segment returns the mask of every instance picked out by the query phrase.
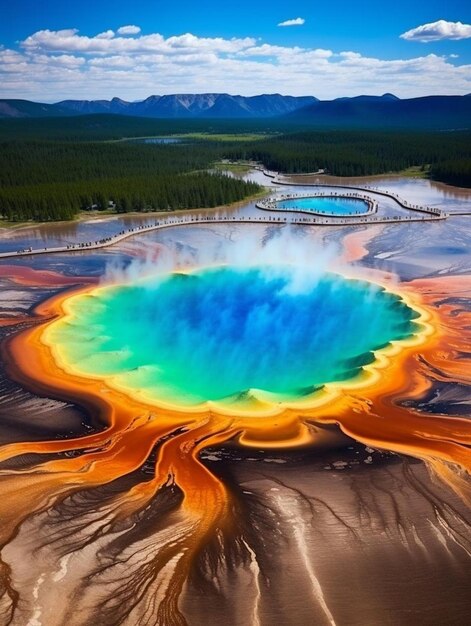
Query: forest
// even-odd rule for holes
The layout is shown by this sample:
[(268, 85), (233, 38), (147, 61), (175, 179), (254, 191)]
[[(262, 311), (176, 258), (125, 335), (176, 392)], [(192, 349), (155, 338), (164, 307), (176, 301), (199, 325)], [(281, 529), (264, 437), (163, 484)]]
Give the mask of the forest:
[(182, 119), (155, 119), (107, 114), (92, 114), (74, 117), (58, 118), (34, 118), (0, 119), (0, 141), (15, 140), (78, 141), (94, 141), (117, 140), (124, 138), (143, 137), (192, 133), (224, 134), (257, 133), (276, 133), (291, 132), (304, 126), (283, 123), (278, 120), (232, 120), (218, 119), (214, 120)]
[[(464, 158), (466, 157), (460, 159), (439, 161), (431, 166), (430, 176), (435, 180), (444, 182), (453, 185), (463, 187), (471, 187), (471, 158)], [(471, 142), (471, 137), (469, 139)]]
[[(282, 126), (267, 120), (240, 122), (229, 120), (149, 120), (107, 115), (92, 115), (73, 118), (6, 120), (0, 121), (0, 216), (11, 221), (72, 219), (78, 212), (92, 208), (100, 210), (113, 209), (121, 212), (213, 207), (244, 199), (261, 191), (260, 186), (213, 170), (213, 164), (223, 159), (260, 161), (266, 168), (287, 173), (311, 172), (320, 169), (337, 176), (361, 176), (403, 171), (412, 166), (419, 167), (433, 179), (460, 186), (471, 187), (471, 132), (325, 131)], [(180, 135), (182, 143), (168, 144), (148, 144), (120, 139), (155, 135), (160, 136)], [(220, 134), (221, 140), (212, 142), (204, 133)], [(197, 138), (184, 135), (200, 133)], [(243, 133), (251, 136), (245, 140)]]
[(412, 166), (431, 166), (431, 176), (438, 180), (471, 187), (471, 132), (425, 133), (415, 133), (352, 131), (303, 131), (279, 136), (255, 142), (250, 145), (239, 145), (231, 151), (231, 158), (236, 159), (248, 159), (260, 161), (269, 169), (290, 173), (313, 172), (323, 168), (332, 175), (343, 176), (363, 176), (402, 171)]
[(217, 146), (212, 147), (211, 142), (190, 144), (186, 146), (136, 144), (123, 142), (105, 143), (69, 142), (11, 141), (0, 143), (0, 212), (4, 219), (11, 221), (72, 219), (78, 212), (92, 208), (104, 211), (112, 206), (117, 212), (209, 208), (241, 200), (262, 190), (257, 184), (231, 177), (224, 173), (208, 171), (217, 154)]

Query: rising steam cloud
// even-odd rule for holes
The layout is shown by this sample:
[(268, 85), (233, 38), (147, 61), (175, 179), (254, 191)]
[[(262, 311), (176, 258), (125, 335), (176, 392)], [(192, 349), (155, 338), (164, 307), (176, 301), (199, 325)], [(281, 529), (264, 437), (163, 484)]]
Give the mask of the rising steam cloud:
[(309, 239), (309, 246), (299, 235), (299, 231), (290, 226), (286, 226), (281, 229), (277, 227), (261, 241), (259, 232), (246, 234), (242, 240), (220, 239), (208, 239), (204, 246), (197, 249), (191, 246), (173, 241), (149, 249), (145, 257), (126, 261), (122, 258), (114, 259), (108, 264), (102, 280), (103, 284), (118, 283), (131, 283), (142, 278), (166, 273), (190, 270), (194, 268), (218, 265), (225, 265), (244, 268), (255, 266), (263, 268), (267, 278), (281, 276), (290, 278), (284, 289), (293, 295), (301, 293), (312, 288), (320, 277), (339, 265), (338, 259), (339, 251), (338, 246), (333, 243), (326, 244), (321, 239), (315, 240)]

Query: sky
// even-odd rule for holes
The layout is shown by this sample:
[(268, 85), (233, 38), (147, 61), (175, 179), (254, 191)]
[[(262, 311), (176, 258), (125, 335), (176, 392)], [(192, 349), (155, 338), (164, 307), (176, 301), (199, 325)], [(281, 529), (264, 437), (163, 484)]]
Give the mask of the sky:
[(396, 0), (390, 3), (366, 0), (309, 1), (241, 0), (234, 2), (182, 0), (177, 1), (145, 0), (81, 0), (74, 2), (59, 0), (0, 0), (0, 98), (21, 98), (52, 103), (65, 99), (109, 99), (116, 96), (131, 101), (143, 99), (154, 94), (222, 92), (245, 95), (272, 93), (316, 96), (321, 99), (391, 92), (402, 98), (437, 94), (471, 94), (471, 2), (463, 0), (427, 1)]

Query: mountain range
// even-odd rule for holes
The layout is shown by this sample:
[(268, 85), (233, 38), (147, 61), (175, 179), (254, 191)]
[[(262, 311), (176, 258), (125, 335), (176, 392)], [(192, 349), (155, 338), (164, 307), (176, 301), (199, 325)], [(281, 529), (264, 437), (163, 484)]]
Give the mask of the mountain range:
[(471, 94), (464, 96), (431, 96), (408, 99), (400, 99), (390, 93), (379, 97), (369, 96), (361, 96), (350, 98), (341, 98), (331, 101), (318, 101), (289, 114), (284, 118), (299, 123), (304, 123), (315, 126), (350, 128), (395, 128), (442, 129), (451, 130), (471, 128)]
[(66, 100), (50, 105), (20, 100), (0, 100), (0, 117), (34, 117), (94, 114), (103, 113), (155, 118), (259, 118), (280, 116), (315, 103), (317, 98), (309, 96), (303, 97), (283, 96), (279, 94), (266, 94), (248, 97), (209, 93), (207, 94), (195, 94), (153, 95), (142, 101), (136, 102), (128, 102), (118, 98), (107, 100)]
[(312, 96), (296, 97), (277, 94), (265, 94), (248, 97), (234, 95), (209, 93), (196, 94), (153, 95), (140, 102), (128, 102), (118, 98), (107, 100), (66, 100), (53, 104), (37, 103), (26, 100), (0, 99), (0, 118), (58, 117), (97, 114), (113, 114), (149, 118), (180, 119), (261, 119), (268, 118), (279, 119), (289, 123), (330, 128), (409, 128), (442, 130), (471, 128), (471, 94), (463, 96), (428, 96), (403, 100), (389, 93), (379, 96), (344, 97), (329, 101), (322, 101)]

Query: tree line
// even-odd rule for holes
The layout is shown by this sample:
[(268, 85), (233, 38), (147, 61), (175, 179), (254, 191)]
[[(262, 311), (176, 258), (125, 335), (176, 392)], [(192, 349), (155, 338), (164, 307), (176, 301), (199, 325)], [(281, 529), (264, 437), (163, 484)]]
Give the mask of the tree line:
[(92, 208), (102, 210), (113, 207), (117, 212), (209, 208), (241, 200), (260, 191), (258, 184), (237, 179), (222, 173), (211, 173), (207, 171), (215, 157), (216, 149), (208, 145), (180, 146), (142, 145), (126, 143), (70, 143), (17, 141), (0, 143), (0, 213), (4, 219), (15, 221), (72, 219), (79, 211)]
[(471, 159), (460, 159), (441, 161), (432, 166), (430, 174), (433, 179), (457, 186), (466, 187), (471, 187)]
[(191, 133), (237, 134), (244, 133), (272, 133), (293, 132), (299, 126), (273, 119), (239, 119), (155, 119), (109, 114), (92, 114), (74, 117), (56, 118), (34, 118), (0, 119), (0, 141), (16, 140), (27, 141), (33, 140), (66, 142), (119, 140), (123, 138), (147, 137)]
[(310, 172), (325, 168), (331, 175), (346, 176), (364, 176), (400, 171), (413, 166), (431, 166), (431, 176), (442, 181), (460, 185), (471, 186), (470, 168), (471, 164), (471, 132), (437, 132), (433, 133), (357, 131), (309, 131), (283, 135), (247, 144), (234, 146), (229, 155), (232, 159), (251, 159), (260, 161), (269, 169), (290, 173)]

